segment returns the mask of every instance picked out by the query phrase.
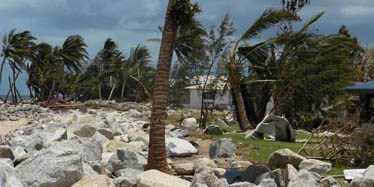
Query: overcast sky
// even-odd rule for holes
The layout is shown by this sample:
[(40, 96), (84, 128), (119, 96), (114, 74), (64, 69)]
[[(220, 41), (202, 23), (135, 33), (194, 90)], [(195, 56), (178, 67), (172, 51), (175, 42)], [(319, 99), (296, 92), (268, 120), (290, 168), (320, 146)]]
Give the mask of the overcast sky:
[[(164, 16), (166, 9), (167, 0), (0, 0), (0, 32), (1, 36), (7, 33), (13, 28), (18, 31), (29, 30), (34, 36), (38, 38), (37, 42), (45, 42), (55, 45), (61, 45), (67, 36), (77, 34), (83, 36), (88, 46), (89, 55), (92, 59), (108, 37), (112, 38), (125, 53), (129, 54), (129, 49), (139, 44), (146, 45), (152, 52), (153, 60), (157, 59), (159, 44), (147, 42), (148, 38), (157, 37), (161, 35), (157, 27), (163, 24)], [(304, 20), (322, 11), (327, 13), (313, 26), (323, 34), (329, 34), (336, 33), (340, 26), (345, 23), (352, 35), (357, 36), (364, 45), (371, 45), (374, 41), (374, 22), (372, 18), (374, 14), (374, 0), (311, 0), (311, 4), (304, 8), (300, 13)], [(267, 7), (280, 7), (282, 0), (199, 0), (199, 4), (202, 10), (199, 17), (205, 27), (209, 29), (211, 25), (218, 25), (225, 13), (229, 12), (231, 18), (234, 22), (239, 36)], [(0, 93), (4, 93), (6, 84), (2, 83)], [(21, 93), (28, 93), (23, 85)], [(20, 85), (24, 83), (25, 75), (20, 80)]]

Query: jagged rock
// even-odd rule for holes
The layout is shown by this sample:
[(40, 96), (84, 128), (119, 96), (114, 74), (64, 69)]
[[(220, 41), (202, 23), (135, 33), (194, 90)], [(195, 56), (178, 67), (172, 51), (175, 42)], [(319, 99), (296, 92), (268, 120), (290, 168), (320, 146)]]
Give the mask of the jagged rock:
[(126, 148), (122, 148), (117, 150), (117, 154), (119, 159), (124, 167), (125, 168), (131, 168), (135, 169), (144, 170), (145, 166), (146, 166), (147, 162), (146, 158), (138, 153)]
[(140, 174), (137, 179), (137, 187), (186, 187), (190, 187), (191, 183), (187, 181), (171, 175), (166, 174), (156, 170), (149, 170)]
[(86, 161), (101, 161), (102, 158), (103, 148), (101, 143), (97, 141), (91, 141), (82, 145), (83, 151), (83, 155)]
[(16, 169), (20, 176), (20, 180), (27, 186), (43, 186), (47, 187), (64, 186), (70, 186), (72, 185), (83, 177), (82, 157), (79, 149), (75, 148), (73, 143), (67, 142), (62, 143), (58, 142), (51, 145), (48, 149), (44, 149), (35, 154), (17, 166)]
[(85, 125), (80, 128), (80, 129), (73, 132), (76, 135), (82, 137), (92, 137), (96, 132), (96, 128), (88, 125)]
[(320, 180), (320, 186), (325, 187), (340, 187), (339, 183), (331, 176), (327, 176), (329, 177), (326, 177)]
[(105, 175), (93, 175), (91, 176), (90, 176), (80, 180), (70, 187), (115, 187), (112, 179), (111, 179)]
[(12, 150), (10, 146), (6, 145), (0, 145), (0, 158), (8, 158), (12, 160), (14, 159), (13, 151)]
[(11, 159), (9, 158), (0, 158), (0, 164), (5, 164), (11, 166), (9, 167), (14, 167), (14, 165)]
[(170, 157), (179, 157), (190, 156), (197, 153), (198, 151), (191, 143), (185, 140), (178, 138), (166, 138), (166, 147), (167, 155)]
[(242, 178), (243, 181), (249, 181), (247, 182), (255, 183), (256, 179), (261, 175), (267, 172), (270, 172), (270, 169), (266, 167), (258, 166), (254, 165), (250, 165), (243, 173)]
[(300, 170), (297, 174), (297, 176), (288, 183), (288, 187), (301, 187), (299, 186), (306, 187), (318, 187), (320, 186), (318, 182), (319, 178), (314, 174), (305, 170)]
[[(0, 186), (3, 187), (24, 187), (24, 186), (20, 180), (18, 175), (13, 167), (13, 164), (10, 159), (0, 159)], [(10, 160), (10, 164), (9, 162)]]
[(136, 180), (136, 176), (143, 172), (143, 170), (129, 168), (125, 168), (120, 170), (115, 173), (115, 176), (120, 177), (133, 178), (135, 182)]
[(174, 129), (170, 131), (169, 130), (169, 135), (172, 137), (180, 138), (189, 136), (190, 132), (189, 134), (189, 131), (181, 129)]
[(234, 161), (230, 163), (230, 168), (235, 170), (244, 171), (249, 167), (247, 166), (254, 165), (251, 162), (247, 161)]
[(129, 129), (127, 133), (128, 135), (129, 141), (143, 141), (147, 146), (149, 142), (149, 135), (146, 134), (143, 130), (136, 128), (131, 128), (133, 129)]
[(211, 158), (224, 157), (230, 157), (234, 155), (236, 151), (236, 146), (232, 141), (232, 139), (224, 138), (221, 139), (216, 141), (212, 143), (209, 147), (209, 155)]
[(204, 185), (208, 186), (208, 187), (212, 186), (217, 187), (228, 187), (228, 184), (226, 180), (224, 179), (219, 179), (212, 173), (214, 172), (205, 171), (201, 171), (203, 172), (195, 173), (191, 185), (191, 187), (200, 187)]
[(261, 187), (278, 187), (274, 179), (267, 178), (267, 179), (262, 180), (260, 184), (256, 186)]
[(292, 165), (291, 164), (287, 164), (287, 166), (284, 173), (284, 177), (287, 185), (289, 182), (290, 181), (296, 177), (297, 177), (297, 173), (298, 173), (297, 169)]
[(271, 154), (268, 160), (268, 166), (271, 168), (283, 168), (287, 166), (287, 164), (290, 164), (297, 168), (298, 168), (300, 163), (305, 159), (304, 157), (299, 155), (295, 153), (289, 149), (285, 148), (287, 149), (281, 149), (276, 151)]
[(201, 169), (202, 168), (208, 168), (212, 169), (217, 168), (217, 166), (213, 160), (206, 158), (201, 158), (197, 159), (194, 163), (194, 169), (195, 173)]
[(265, 134), (267, 134), (271, 135), (275, 137), (275, 141), (295, 141), (295, 135), (294, 131), (292, 127), (286, 118), (278, 116), (272, 115), (266, 115), (263, 120), (257, 125), (255, 130), (246, 135), (246, 138), (263, 139)]
[(194, 172), (194, 164), (192, 163), (175, 163), (177, 164), (173, 164), (173, 168), (175, 172), (179, 175), (192, 175)]
[(116, 152), (119, 148), (124, 147), (128, 146), (127, 145), (125, 142), (116, 140), (108, 140), (107, 142), (103, 144), (104, 147), (103, 148), (104, 152)]
[(98, 175), (98, 174), (89, 164), (85, 163), (82, 164), (83, 170), (83, 177), (81, 178), (85, 178), (92, 175)]
[(312, 172), (316, 172), (322, 174), (328, 173), (331, 169), (333, 164), (329, 163), (314, 159), (307, 159), (305, 160), (304, 160), (300, 163), (299, 168), (302, 169), (307, 170)]
[(222, 168), (215, 168), (214, 167), (213, 172), (216, 176), (224, 176), (226, 172), (226, 169)]
[(209, 126), (205, 129), (204, 133), (210, 135), (222, 135), (223, 133), (223, 131), (221, 130), (219, 126), (218, 126), (213, 125)]
[(105, 128), (101, 128), (97, 130), (98, 132), (110, 140), (112, 140), (114, 136), (112, 131), (108, 129)]
[(220, 127), (228, 127), (227, 123), (221, 119), (214, 119), (214, 123)]
[(13, 148), (17, 147), (17, 146), (21, 147), (28, 152), (30, 152), (34, 150), (39, 150), (43, 148), (43, 141), (39, 136), (33, 135), (29, 135), (31, 136), (17, 136), (11, 139), (10, 143)]
[(137, 186), (136, 182), (136, 178), (134, 179), (135, 178), (119, 177), (114, 179), (114, 183), (116, 187), (135, 187)]
[(57, 129), (52, 135), (46, 135), (46, 138), (45, 136), (43, 143), (44, 141), (44, 146), (46, 146), (53, 142), (53, 141), (57, 141), (66, 140), (67, 138), (67, 132), (65, 128), (61, 128)]
[(229, 187), (255, 187), (258, 185), (248, 182), (239, 182), (231, 184), (230, 183)]

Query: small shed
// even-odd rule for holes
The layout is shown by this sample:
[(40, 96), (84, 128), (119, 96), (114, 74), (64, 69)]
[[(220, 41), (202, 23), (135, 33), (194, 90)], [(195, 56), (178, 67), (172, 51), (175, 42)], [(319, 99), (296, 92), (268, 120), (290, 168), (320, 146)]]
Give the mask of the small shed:
[(355, 94), (359, 95), (361, 107), (360, 120), (360, 124), (366, 123), (370, 123), (374, 122), (374, 81), (369, 81), (371, 82), (357, 84), (353, 86), (347, 87), (344, 89), (349, 93)]

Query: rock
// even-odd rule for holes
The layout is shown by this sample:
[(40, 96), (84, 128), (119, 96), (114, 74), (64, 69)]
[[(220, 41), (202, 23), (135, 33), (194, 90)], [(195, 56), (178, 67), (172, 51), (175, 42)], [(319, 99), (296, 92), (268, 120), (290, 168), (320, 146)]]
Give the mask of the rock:
[(43, 186), (47, 187), (64, 186), (70, 186), (81, 179), (83, 175), (82, 157), (79, 150), (75, 148), (73, 143), (67, 142), (61, 143), (59, 142), (52, 145), (47, 149), (43, 149), (20, 164), (15, 168), (20, 176), (20, 180), (27, 186)]
[(232, 139), (223, 138), (221, 139), (216, 141), (212, 143), (209, 147), (209, 156), (212, 158), (223, 157), (225, 158), (230, 157), (234, 155), (236, 151), (236, 146), (232, 141)]
[(117, 154), (112, 154), (112, 155), (109, 159), (106, 165), (105, 166), (106, 169), (112, 173), (114, 173), (120, 170), (125, 168), (125, 167), (122, 162), (118, 157)]
[[(10, 159), (0, 159), (0, 186), (3, 187), (25, 187), (19, 179), (19, 177), (12, 165), (14, 164), (9, 160)], [(11, 165), (7, 162), (11, 162)]]
[(66, 140), (67, 138), (67, 132), (65, 128), (60, 128), (56, 130), (52, 137), (48, 138), (47, 144), (48, 144), (53, 141), (57, 141)]
[(320, 186), (318, 182), (319, 178), (315, 175), (305, 170), (300, 170), (295, 178), (291, 180), (288, 184), (288, 187), (301, 187), (299, 186), (306, 187), (318, 187)]
[(136, 180), (137, 175), (138, 175), (144, 171), (142, 170), (129, 168), (125, 168), (120, 170), (115, 173), (115, 176), (120, 177), (133, 178), (135, 182)]
[(122, 148), (117, 150), (117, 155), (119, 159), (124, 167), (125, 168), (131, 168), (140, 170), (144, 170), (145, 167), (147, 163), (147, 161), (145, 157), (139, 154), (139, 153), (126, 148)]
[(352, 187), (369, 187), (374, 186), (374, 165), (370, 165), (364, 172), (362, 177), (355, 177), (352, 181), (350, 185)]
[(91, 137), (95, 134), (96, 130), (96, 128), (89, 125), (85, 125), (80, 128), (80, 129), (73, 132), (76, 135), (82, 137)]
[(243, 181), (249, 181), (247, 182), (255, 183), (256, 179), (261, 175), (267, 172), (270, 172), (270, 169), (266, 167), (258, 166), (254, 165), (250, 165), (243, 173), (242, 178)]
[(297, 168), (299, 167), (299, 165), (305, 158), (301, 156), (286, 148), (287, 149), (281, 149), (276, 151), (271, 154), (268, 160), (268, 166), (271, 168), (283, 168), (287, 166), (287, 164), (290, 164)]
[(101, 143), (97, 141), (91, 141), (87, 143), (82, 145), (83, 151), (83, 155), (85, 160), (88, 161), (101, 161), (102, 158), (103, 148)]
[(214, 167), (213, 172), (216, 176), (224, 176), (226, 172), (226, 169), (222, 168), (215, 168)]
[(173, 163), (173, 168), (175, 172), (179, 175), (193, 175), (194, 171), (194, 164), (192, 163), (175, 163), (174, 165)]
[(33, 135), (29, 135), (31, 136), (17, 136), (11, 139), (10, 143), (13, 148), (17, 147), (17, 146), (21, 147), (28, 152), (30, 152), (34, 150), (39, 150), (43, 148), (43, 141), (39, 136)]
[(92, 175), (98, 175), (98, 174), (89, 164), (85, 163), (82, 164), (83, 168), (83, 177), (81, 178), (85, 178)]
[(206, 158), (201, 158), (197, 159), (194, 163), (194, 169), (195, 173), (202, 168), (208, 168), (212, 169), (217, 168), (217, 166), (214, 162), (213, 160)]
[(8, 158), (12, 160), (14, 159), (13, 151), (12, 150), (10, 146), (6, 145), (0, 145), (0, 158)]
[(230, 168), (235, 170), (244, 171), (249, 167), (247, 166), (254, 165), (251, 162), (247, 161), (234, 161), (230, 163)]
[(307, 159), (305, 160), (304, 160), (300, 163), (299, 168), (302, 169), (310, 171), (320, 173), (318, 174), (323, 174), (328, 173), (331, 169), (333, 164), (329, 163), (314, 159)]
[(190, 131), (196, 131), (194, 130), (198, 129), (199, 126), (198, 126), (196, 118), (192, 117), (188, 118), (183, 119), (181, 126), (185, 128)]
[(243, 172), (238, 170), (227, 170), (224, 176), (229, 184), (240, 182), (244, 181), (242, 180)]
[(223, 133), (223, 131), (221, 130), (219, 126), (218, 126), (213, 125), (209, 126), (205, 129), (204, 133), (210, 135), (222, 135)]
[(326, 177), (320, 180), (320, 186), (325, 187), (340, 187), (339, 183), (331, 176), (327, 176), (329, 177)]
[(187, 181), (171, 175), (166, 174), (156, 170), (149, 170), (140, 174), (137, 179), (137, 187), (190, 187), (191, 183)]
[(108, 129), (105, 128), (101, 128), (97, 130), (98, 132), (110, 140), (112, 140), (114, 136), (112, 131)]
[(14, 166), (14, 165), (11, 159), (7, 158), (0, 158), (0, 164), (4, 164), (9, 166), (13, 168)]
[(133, 129), (129, 129), (127, 133), (128, 133), (129, 142), (130, 141), (143, 141), (147, 146), (149, 142), (149, 135), (146, 134), (143, 130), (135, 128), (131, 128)]
[(231, 184), (230, 183), (229, 187), (255, 187), (258, 185), (248, 182), (239, 182)]
[(205, 185), (209, 187), (228, 187), (228, 184), (226, 180), (224, 179), (219, 179), (212, 173), (214, 172), (204, 171), (203, 172), (197, 173), (196, 172), (194, 176), (191, 185), (191, 187), (200, 187)]
[(80, 180), (70, 187), (115, 187), (112, 179), (111, 179), (105, 175), (93, 175)]
[(129, 109), (128, 112), (131, 117), (137, 117), (141, 115), (141, 113), (135, 109)]
[(274, 179), (267, 178), (267, 179), (262, 180), (260, 184), (256, 186), (261, 187), (278, 187)]
[(214, 123), (220, 127), (228, 127), (227, 123), (221, 119), (214, 119)]
[(119, 148), (124, 147), (128, 146), (127, 145), (125, 142), (116, 140), (108, 140), (107, 142), (103, 144), (104, 146), (103, 148), (104, 152), (116, 152)]
[(297, 173), (298, 173), (297, 169), (292, 165), (291, 164), (287, 164), (287, 166), (284, 173), (284, 177), (286, 184), (290, 183), (288, 182), (295, 178), (297, 177)]
[(196, 154), (198, 151), (191, 143), (185, 140), (178, 138), (166, 138), (166, 147), (167, 155), (170, 157), (181, 157), (190, 156)]
[(265, 134), (268, 134), (274, 136), (276, 141), (295, 141), (295, 135), (294, 131), (292, 127), (286, 118), (278, 116), (272, 115), (268, 115), (264, 117), (264, 118), (257, 126), (255, 130), (246, 135), (246, 138), (263, 139)]
[(189, 136), (190, 132), (189, 134), (189, 131), (181, 129), (176, 129), (169, 131), (169, 135), (172, 137), (180, 138)]
[(136, 178), (134, 179), (135, 178), (119, 177), (114, 179), (114, 183), (116, 187), (135, 187), (137, 186), (136, 182)]

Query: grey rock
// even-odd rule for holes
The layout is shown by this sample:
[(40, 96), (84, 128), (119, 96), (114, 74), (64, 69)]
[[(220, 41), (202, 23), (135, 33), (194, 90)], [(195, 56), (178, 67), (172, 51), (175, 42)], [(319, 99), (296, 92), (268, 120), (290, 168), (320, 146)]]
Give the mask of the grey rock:
[(83, 154), (86, 161), (101, 161), (102, 158), (103, 148), (101, 143), (97, 141), (92, 141), (82, 145), (83, 149)]
[(122, 169), (116, 172), (115, 175), (117, 177), (119, 177), (132, 178), (135, 183), (136, 183), (136, 179), (137, 175), (138, 175), (143, 172), (143, 170), (128, 168), (124, 168), (126, 169)]
[(340, 187), (339, 183), (331, 176), (327, 176), (329, 177), (326, 177), (320, 180), (320, 186), (323, 187)]
[(198, 126), (196, 118), (190, 117), (191, 118), (187, 118), (183, 119), (182, 124), (181, 122), (181, 126), (188, 130), (189, 131), (193, 131), (197, 130), (199, 126)]
[(10, 143), (13, 148), (17, 147), (17, 146), (21, 147), (28, 152), (30, 152), (34, 150), (39, 150), (43, 148), (43, 140), (38, 136), (34, 135), (30, 135), (28, 136), (17, 136), (13, 138), (12, 138)]
[(105, 175), (93, 175), (88, 177), (87, 177), (80, 180), (70, 187), (114, 187), (114, 183), (112, 179)]
[(132, 178), (123, 177), (119, 177), (114, 179), (114, 183), (116, 187), (135, 187), (137, 186), (136, 182), (136, 178), (135, 180)]
[(9, 165), (7, 166), (14, 167), (14, 165), (11, 159), (7, 158), (0, 158), (0, 164)]
[(232, 141), (232, 139), (224, 138), (223, 138), (212, 143), (209, 147), (209, 156), (212, 158), (222, 157), (226, 158), (235, 155), (236, 150), (236, 146)]
[(276, 151), (271, 154), (268, 160), (268, 166), (271, 168), (284, 168), (289, 164), (293, 165), (294, 167), (298, 168), (300, 163), (305, 159), (304, 157), (297, 154), (289, 149), (285, 148), (287, 149), (281, 149)]
[(246, 138), (263, 139), (264, 135), (268, 134), (274, 136), (276, 141), (295, 141), (295, 135), (294, 131), (292, 127), (286, 118), (274, 115), (266, 115), (263, 120), (257, 125), (255, 130), (246, 135)]
[(274, 179), (268, 179), (270, 178), (266, 179), (265, 179), (262, 181), (261, 182), (258, 186), (259, 187), (278, 187)]
[(204, 133), (210, 135), (222, 135), (223, 133), (223, 131), (219, 128), (221, 127), (214, 125), (210, 125), (212, 126), (208, 126), (205, 130)]
[(256, 179), (260, 176), (265, 173), (270, 172), (270, 169), (266, 167), (253, 165), (251, 165), (243, 172), (242, 179), (243, 181), (247, 181), (253, 183), (255, 183)]
[(202, 169), (208, 168), (212, 171), (215, 168), (217, 168), (217, 166), (214, 161), (208, 158), (201, 158), (197, 159), (194, 163), (194, 169), (195, 173)]
[(221, 119), (214, 119), (214, 123), (220, 127), (228, 127), (227, 123)]
[(147, 162), (146, 158), (137, 152), (131, 150), (126, 148), (121, 148), (117, 150), (117, 154), (119, 159), (122, 163), (124, 166), (124, 168), (131, 168), (140, 170), (144, 170), (145, 166), (146, 166)]
[(190, 156), (196, 154), (198, 151), (191, 143), (185, 140), (178, 138), (166, 138), (166, 147), (167, 155), (170, 157), (181, 157)]
[(226, 180), (224, 179), (219, 179), (212, 173), (214, 172), (204, 171), (203, 172), (197, 173), (196, 172), (191, 183), (191, 187), (199, 187), (205, 185), (209, 187), (227, 187), (229, 186)]
[(230, 183), (229, 187), (255, 187), (258, 185), (248, 182), (239, 182), (231, 184)]
[(80, 129), (73, 132), (76, 135), (82, 137), (91, 137), (95, 134), (96, 130), (96, 128), (89, 125), (85, 125), (80, 128)]
[(56, 130), (51, 136), (48, 136), (44, 139), (46, 139), (44, 143), (45, 146), (50, 144), (51, 142), (56, 141), (66, 140), (67, 138), (67, 132), (65, 128), (60, 128)]
[(98, 174), (88, 163), (84, 163), (84, 161), (82, 165), (83, 169), (83, 177), (81, 178), (85, 178), (92, 175), (98, 175)]
[(7, 160), (10, 160), (8, 159), (0, 159), (0, 186), (3, 187), (25, 187), (19, 179), (19, 177), (17, 173), (13, 167), (13, 163), (9, 164)]
[(352, 181), (350, 185), (352, 187), (370, 187), (374, 186), (374, 165), (370, 165), (364, 172), (363, 176), (361, 177), (355, 177)]
[(178, 129), (179, 128), (169, 131), (169, 135), (172, 137), (180, 138), (189, 136), (189, 134), (190, 134), (188, 130)]
[(191, 183), (178, 177), (166, 174), (156, 170), (148, 170), (138, 175), (137, 182), (137, 186), (140, 187), (190, 187)]
[(331, 169), (333, 164), (329, 163), (314, 159), (307, 159), (305, 160), (304, 160), (300, 163), (299, 168), (302, 169), (310, 171), (315, 172), (322, 174), (328, 173)]
[(254, 165), (251, 162), (247, 161), (234, 161), (230, 163), (230, 168), (235, 170), (244, 171), (249, 167), (247, 166)]
[(293, 179), (288, 183), (288, 187), (301, 187), (299, 186), (306, 187), (318, 187), (320, 186), (318, 182), (319, 178), (314, 174), (308, 171), (304, 170), (300, 170), (295, 178)]
[(291, 164), (287, 164), (287, 167), (285, 168), (284, 175), (286, 184), (290, 183), (288, 182), (295, 178), (297, 177), (297, 173), (298, 173), (297, 169), (292, 165)]
[(14, 159), (13, 151), (12, 150), (10, 146), (6, 145), (0, 145), (0, 158), (8, 158), (12, 160)]
[(97, 130), (98, 132), (107, 138), (111, 140), (113, 139), (114, 135), (112, 131), (108, 129), (104, 128), (101, 128)]
[(83, 177), (83, 173), (82, 156), (80, 153), (79, 149), (75, 148), (72, 143), (68, 142), (61, 143), (59, 142), (53, 144), (47, 149), (43, 149), (20, 164), (16, 168), (22, 182), (27, 186), (41, 186), (45, 187), (66, 186), (70, 186), (72, 185)]

